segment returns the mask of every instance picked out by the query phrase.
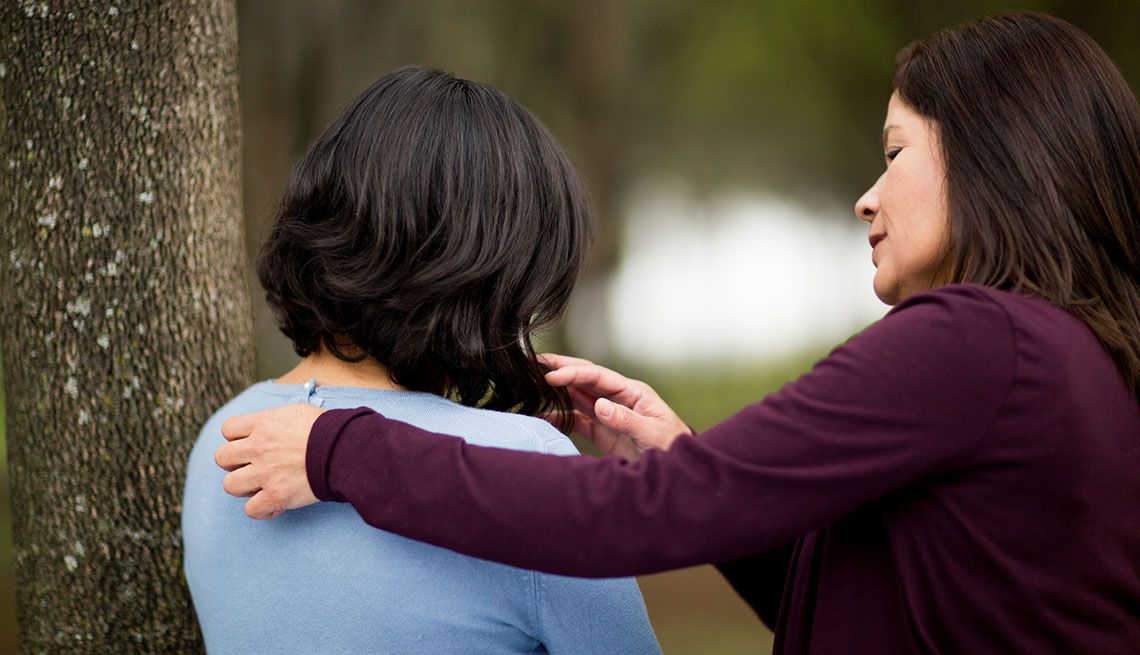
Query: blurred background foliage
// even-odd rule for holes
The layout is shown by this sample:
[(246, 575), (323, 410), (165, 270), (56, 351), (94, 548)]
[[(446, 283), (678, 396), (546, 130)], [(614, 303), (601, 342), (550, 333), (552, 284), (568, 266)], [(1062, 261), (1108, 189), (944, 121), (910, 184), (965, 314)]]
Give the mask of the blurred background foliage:
[[(564, 144), (586, 179), (596, 204), (599, 229), (595, 255), (566, 327), (548, 336), (549, 346), (603, 358), (606, 363), (655, 385), (689, 422), (700, 430), (804, 371), (837, 341), (832, 337), (760, 357), (726, 357), (716, 361), (671, 356), (669, 367), (630, 357), (609, 343), (614, 318), (603, 301), (628, 249), (652, 248), (654, 228), (630, 235), (627, 220), (632, 194), (644, 180), (669, 180), (702, 201), (743, 192), (781, 199), (824, 219), (853, 221), (848, 207), (882, 170), (880, 131), (895, 53), (912, 39), (963, 20), (1008, 9), (1031, 8), (1057, 15), (1084, 29), (1106, 49), (1136, 89), (1140, 74), (1140, 2), (1065, 0), (1011, 3), (971, 0), (949, 3), (938, 0), (554, 0), (461, 2), (454, 0), (239, 0), (244, 147), (244, 190), (249, 254), (254, 254), (287, 171), (311, 140), (348, 100), (379, 76), (405, 63), (429, 64), (498, 87), (533, 111)], [(707, 567), (641, 579), (653, 622), (667, 653), (755, 653), (768, 634), (711, 569)], [(0, 652), (16, 651), (6, 469), (0, 461)], [(260, 378), (274, 377), (296, 361), (260, 302), (257, 312)], [(848, 318), (837, 334), (849, 334), (875, 316), (865, 313)], [(713, 331), (686, 335), (689, 340), (718, 340)], [(753, 288), (782, 284), (784, 280), (750, 280)], [(4, 451), (3, 404), (0, 396), (0, 456)], [(841, 271), (830, 276), (867, 275), (868, 271)]]

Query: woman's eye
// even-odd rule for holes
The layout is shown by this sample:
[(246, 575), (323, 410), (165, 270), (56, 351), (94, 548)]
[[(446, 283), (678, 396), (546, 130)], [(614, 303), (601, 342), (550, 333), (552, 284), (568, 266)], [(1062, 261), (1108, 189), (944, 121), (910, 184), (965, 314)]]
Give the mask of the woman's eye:
[(885, 159), (889, 162), (895, 159), (895, 158), (901, 150), (901, 148), (894, 148), (896, 149), (891, 149), (885, 152)]

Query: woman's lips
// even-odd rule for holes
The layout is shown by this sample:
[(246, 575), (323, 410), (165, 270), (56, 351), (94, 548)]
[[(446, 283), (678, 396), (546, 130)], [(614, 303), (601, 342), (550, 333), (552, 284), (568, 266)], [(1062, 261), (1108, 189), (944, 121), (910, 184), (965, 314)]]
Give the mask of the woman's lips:
[(876, 246), (886, 238), (886, 233), (876, 233), (869, 235), (869, 242), (872, 249), (872, 253), (871, 257), (872, 263), (877, 269), (876, 252)]

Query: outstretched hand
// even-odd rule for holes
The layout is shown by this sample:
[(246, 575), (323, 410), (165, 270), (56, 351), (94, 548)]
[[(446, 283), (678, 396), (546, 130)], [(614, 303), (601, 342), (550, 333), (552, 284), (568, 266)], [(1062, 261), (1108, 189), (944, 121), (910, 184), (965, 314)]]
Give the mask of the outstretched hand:
[(223, 422), (222, 432), (227, 441), (215, 451), (215, 462), (228, 472), (223, 481), (223, 489), (231, 495), (250, 498), (245, 505), (245, 514), (256, 519), (272, 519), (284, 512), (318, 502), (309, 485), (305, 463), (305, 457), (310, 430), (323, 410), (308, 404), (295, 404), (260, 412), (232, 417)]
[(573, 406), (573, 430), (594, 443), (602, 453), (616, 455), (635, 462), (643, 452), (652, 449), (667, 449), (678, 436), (691, 434), (690, 429), (648, 384), (629, 378), (587, 360), (554, 354), (539, 355), (539, 360), (552, 369), (546, 375), (546, 382), (552, 386), (565, 387), (569, 393)]

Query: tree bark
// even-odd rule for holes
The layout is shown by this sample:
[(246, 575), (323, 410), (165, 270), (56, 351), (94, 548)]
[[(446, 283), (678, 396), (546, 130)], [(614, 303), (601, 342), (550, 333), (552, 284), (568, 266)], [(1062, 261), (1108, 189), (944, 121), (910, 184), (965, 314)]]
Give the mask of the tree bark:
[(178, 653), (202, 650), (183, 577), (179, 520), (185, 461), (198, 430), (212, 411), (253, 378), (254, 347), (242, 232), (236, 14), (231, 0), (113, 0), (109, 2), (6, 2), (0, 9), (0, 78), (4, 131), (0, 169), (0, 284), (0, 325), (7, 404), (8, 448), (21, 646), (23, 652)]

